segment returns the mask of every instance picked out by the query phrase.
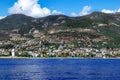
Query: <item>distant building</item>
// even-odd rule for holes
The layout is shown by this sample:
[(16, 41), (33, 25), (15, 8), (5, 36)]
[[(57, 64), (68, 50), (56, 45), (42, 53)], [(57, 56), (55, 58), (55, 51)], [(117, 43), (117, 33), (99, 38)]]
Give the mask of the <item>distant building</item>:
[(11, 51), (12, 57), (15, 57), (15, 49), (12, 49)]

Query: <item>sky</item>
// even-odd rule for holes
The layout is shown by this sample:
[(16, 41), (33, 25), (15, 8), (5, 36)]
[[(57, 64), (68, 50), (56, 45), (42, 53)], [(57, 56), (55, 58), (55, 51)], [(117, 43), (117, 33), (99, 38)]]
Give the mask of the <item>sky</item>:
[(113, 13), (120, 12), (120, 0), (0, 0), (0, 19), (1, 19), (9, 15), (14, 14), (24, 14), (28, 16), (35, 17), (35, 18), (44, 17), (50, 15), (56, 15), (61, 14), (69, 16), (74, 16), (72, 17), (79, 16), (87, 15), (95, 11), (97, 11), (107, 13)]

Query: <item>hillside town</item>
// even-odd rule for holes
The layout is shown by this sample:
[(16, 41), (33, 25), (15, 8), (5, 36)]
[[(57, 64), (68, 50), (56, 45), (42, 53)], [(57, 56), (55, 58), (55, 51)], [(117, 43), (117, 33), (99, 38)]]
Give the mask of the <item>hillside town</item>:
[[(55, 34), (58, 32), (70, 32), (68, 31), (75, 33), (75, 31), (73, 30), (57, 30), (57, 31), (53, 29), (54, 30), (51, 30), (47, 31), (48, 33), (46, 33), (38, 30), (34, 28), (32, 28), (29, 32), (28, 34), (24, 34), (24, 36), (22, 36), (17, 32), (20, 30), (16, 29), (12, 30), (9, 35), (10, 39), (11, 40), (1, 41), (0, 42), (0, 57), (31, 57), (35, 58), (40, 57), (38, 58), (47, 57), (72, 57), (89, 58), (119, 58), (120, 56), (120, 49), (118, 48), (102, 47), (104, 48), (97, 48), (97, 44), (96, 47), (92, 47), (92, 44), (88, 43), (84, 43), (87, 41), (83, 39), (88, 39), (89, 42), (89, 38), (88, 38), (84, 36), (84, 38), (74, 38), (69, 35), (65, 34), (70, 37), (58, 35), (52, 35)], [(81, 29), (80, 31), (94, 32), (93, 30), (87, 29)], [(95, 41), (100, 42), (101, 40), (101, 38), (100, 38), (98, 39), (93, 39), (93, 41)], [(105, 42), (101, 43), (103, 44), (107, 43)], [(81, 45), (85, 45), (86, 46), (81, 46)], [(83, 41), (82, 43), (79, 42)], [(102, 39), (106, 39), (104, 38), (102, 38)], [(49, 36), (48, 35), (48, 34), (49, 33)], [(74, 36), (76, 36), (75, 34)]]

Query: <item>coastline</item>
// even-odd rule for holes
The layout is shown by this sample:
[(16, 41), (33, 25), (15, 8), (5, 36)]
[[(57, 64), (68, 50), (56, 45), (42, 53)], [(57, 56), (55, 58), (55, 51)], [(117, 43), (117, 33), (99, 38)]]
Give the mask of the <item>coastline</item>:
[(120, 57), (113, 58), (109, 57), (111, 58), (90, 58), (78, 57), (13, 57), (9, 56), (11, 57), (0, 57), (0, 59), (120, 59)]

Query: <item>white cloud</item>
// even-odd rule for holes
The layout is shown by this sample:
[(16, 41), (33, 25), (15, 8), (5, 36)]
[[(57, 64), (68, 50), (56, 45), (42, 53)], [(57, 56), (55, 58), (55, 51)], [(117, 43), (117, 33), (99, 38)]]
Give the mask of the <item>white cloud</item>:
[(83, 9), (78, 13), (80, 14), (77, 14), (73, 12), (71, 14), (72, 17), (81, 16), (88, 15), (90, 13), (91, 7), (89, 6), (84, 6)]
[(81, 16), (89, 14), (89, 12), (91, 9), (91, 7), (89, 6), (84, 6), (83, 9), (79, 14)]
[(107, 13), (114, 13), (116, 11), (112, 10), (103, 9), (102, 12)]
[(120, 8), (119, 7), (118, 12), (120, 12)]
[(71, 16), (74, 17), (79, 16), (75, 13), (73, 12), (72, 11)]
[(46, 7), (41, 8), (40, 4), (38, 4), (38, 0), (18, 0), (18, 1), (14, 3), (14, 5), (10, 8), (9, 9), (9, 13), (14, 14), (20, 13), (23, 14), (34, 17), (39, 18), (37, 17), (42, 17), (47, 16), (51, 14), (58, 14), (62, 12), (56, 11), (58, 10), (53, 10), (53, 12), (51, 13), (50, 9), (49, 9)]
[(0, 19), (2, 19), (6, 17), (7, 16), (0, 16)]
[(61, 12), (56, 10), (53, 10), (51, 14), (54, 15), (63, 14), (65, 14)]
[(101, 12), (108, 13), (113, 13), (120, 12), (120, 8), (117, 10), (113, 10), (105, 9), (101, 10)]

